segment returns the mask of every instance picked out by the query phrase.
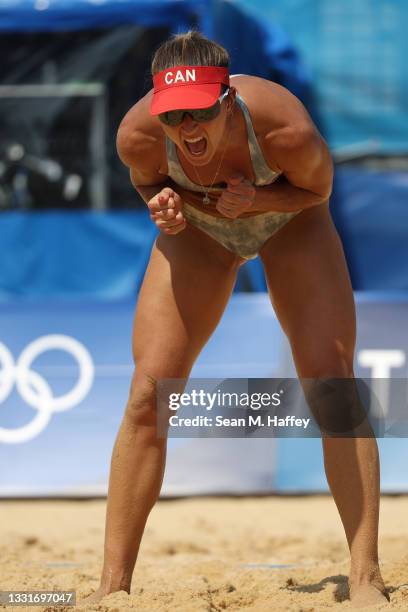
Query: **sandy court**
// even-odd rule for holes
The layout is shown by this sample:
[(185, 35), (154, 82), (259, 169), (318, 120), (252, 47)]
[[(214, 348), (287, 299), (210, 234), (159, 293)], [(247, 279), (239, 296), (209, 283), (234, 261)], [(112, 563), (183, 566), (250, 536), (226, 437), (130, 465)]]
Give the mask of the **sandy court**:
[[(297, 611), (344, 610), (352, 608), (347, 597), (348, 550), (334, 503), (329, 496), (303, 497), (227, 498), (202, 498), (162, 501), (153, 510), (143, 542), (130, 596), (122, 592), (105, 598), (102, 603), (86, 608), (92, 610), (118, 612), (122, 610), (191, 612), (196, 611)], [(53, 590), (76, 589), (78, 600), (98, 587), (102, 555), (105, 500), (87, 501), (2, 501), (0, 507), (1, 590)], [(380, 554), (384, 579), (390, 591), (391, 603), (376, 609), (408, 610), (408, 496), (382, 498)], [(8, 607), (9, 610), (60, 610), (65, 608)]]

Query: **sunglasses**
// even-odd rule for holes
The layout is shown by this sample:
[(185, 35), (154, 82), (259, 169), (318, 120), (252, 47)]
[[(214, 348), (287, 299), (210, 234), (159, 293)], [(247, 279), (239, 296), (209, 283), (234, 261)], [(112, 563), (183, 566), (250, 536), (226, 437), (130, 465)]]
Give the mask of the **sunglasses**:
[(159, 120), (166, 125), (174, 127), (179, 125), (183, 120), (185, 114), (189, 114), (193, 120), (200, 123), (209, 121), (216, 118), (219, 114), (221, 109), (221, 104), (223, 100), (228, 94), (230, 90), (226, 90), (218, 99), (215, 104), (208, 108), (183, 110), (183, 109), (165, 112), (158, 115)]

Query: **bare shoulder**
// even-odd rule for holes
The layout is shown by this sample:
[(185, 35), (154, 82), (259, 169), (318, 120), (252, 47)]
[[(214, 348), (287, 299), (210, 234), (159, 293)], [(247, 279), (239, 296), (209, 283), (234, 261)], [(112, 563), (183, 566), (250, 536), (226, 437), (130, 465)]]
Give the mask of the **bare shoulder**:
[(287, 89), (267, 79), (246, 75), (239, 75), (232, 77), (231, 82), (248, 107), (257, 137), (261, 140), (275, 136), (281, 139), (286, 137), (299, 135), (304, 131), (317, 131), (311, 118), (301, 101)]
[(307, 168), (314, 168), (313, 172), (318, 175), (326, 174), (330, 183), (332, 172), (332, 161), (328, 147), (301, 101), (285, 88), (275, 83), (260, 78), (243, 75), (232, 78), (232, 83), (247, 105), (250, 113), (256, 136), (268, 165), (274, 169), (279, 168), (294, 184), (297, 179), (294, 174), (294, 168), (300, 168), (304, 174), (308, 172)]
[(160, 173), (167, 173), (166, 161), (164, 133), (157, 118), (151, 116), (149, 110), (152, 91), (150, 91), (133, 106), (127, 113), (122, 120), (118, 129), (116, 142), (118, 155), (124, 164), (133, 169), (139, 168), (145, 172)]

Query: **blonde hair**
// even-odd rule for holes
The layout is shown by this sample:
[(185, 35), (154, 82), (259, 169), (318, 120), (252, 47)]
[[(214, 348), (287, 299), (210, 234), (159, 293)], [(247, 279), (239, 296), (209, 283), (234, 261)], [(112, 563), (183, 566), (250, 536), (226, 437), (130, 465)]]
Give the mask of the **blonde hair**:
[(194, 30), (191, 30), (186, 33), (175, 35), (160, 45), (153, 57), (151, 68), (152, 76), (168, 68), (181, 65), (194, 66), (212, 66), (229, 67), (229, 55), (225, 48), (207, 38), (199, 32)]

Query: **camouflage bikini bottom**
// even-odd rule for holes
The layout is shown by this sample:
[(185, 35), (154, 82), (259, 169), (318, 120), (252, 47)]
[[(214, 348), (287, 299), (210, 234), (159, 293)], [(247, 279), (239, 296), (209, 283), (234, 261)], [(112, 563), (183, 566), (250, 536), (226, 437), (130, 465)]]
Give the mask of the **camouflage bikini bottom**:
[(234, 219), (220, 218), (205, 213), (184, 202), (183, 213), (188, 222), (208, 235), (232, 252), (245, 259), (252, 259), (256, 258), (260, 250), (267, 240), (289, 221), (300, 211), (290, 213), (268, 212), (248, 217)]

